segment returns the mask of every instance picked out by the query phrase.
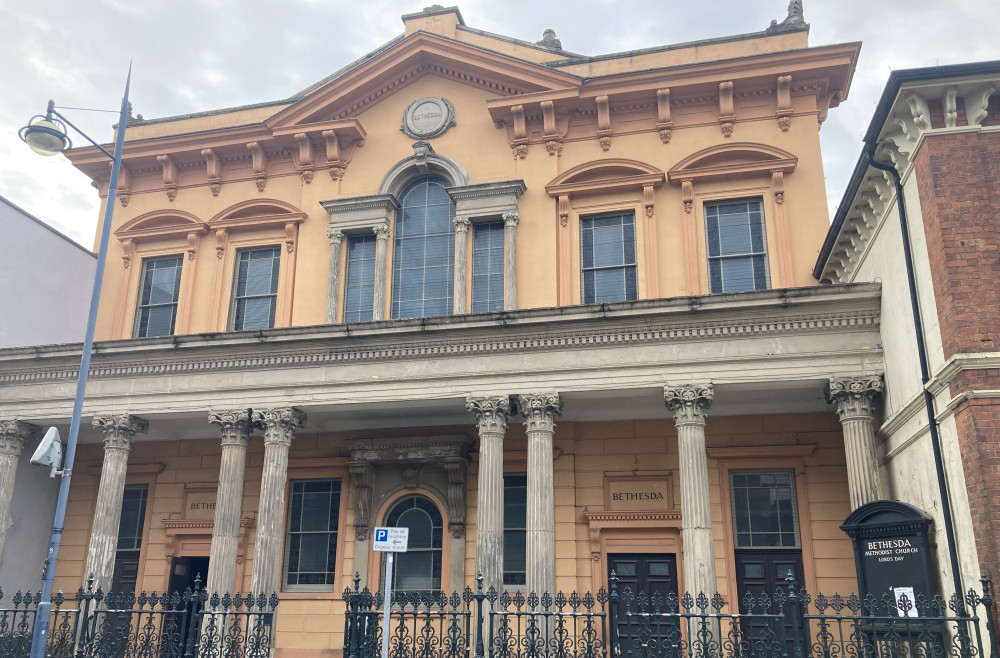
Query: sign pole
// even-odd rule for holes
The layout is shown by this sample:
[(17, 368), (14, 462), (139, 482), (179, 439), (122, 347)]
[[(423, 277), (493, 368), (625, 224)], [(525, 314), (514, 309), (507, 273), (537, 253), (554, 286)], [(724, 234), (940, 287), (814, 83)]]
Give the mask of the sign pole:
[(384, 597), (382, 645), (381, 658), (389, 658), (390, 617), (391, 609), (392, 585), (393, 566), (394, 560), (394, 552), (387, 552), (387, 559), (385, 575)]

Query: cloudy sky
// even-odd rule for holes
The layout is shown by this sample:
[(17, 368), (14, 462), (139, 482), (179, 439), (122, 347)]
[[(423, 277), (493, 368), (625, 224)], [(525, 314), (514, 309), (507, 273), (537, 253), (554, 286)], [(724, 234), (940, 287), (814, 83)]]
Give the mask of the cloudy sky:
[[(75, 171), (64, 157), (44, 158), (32, 154), (15, 133), (33, 115), (43, 113), (49, 97), (65, 107), (117, 109), (130, 59), (134, 67), (131, 98), (136, 112), (154, 118), (280, 99), (292, 95), (402, 32), (401, 14), (417, 11), (434, 0), (46, 0), (0, 0), (0, 194), (90, 248), (93, 244), (99, 198), (86, 177)], [(811, 45), (864, 41), (858, 69), (848, 100), (832, 111), (821, 132), (830, 207), (838, 202), (860, 149), (860, 141), (890, 70), (1000, 58), (996, 28), (1000, 23), (1000, 3), (996, 0), (893, 0), (878, 2), (855, 0), (805, 0), (805, 18), (811, 25)], [(755, 31), (786, 15), (787, 0), (504, 0), (462, 0), (459, 5), (468, 26), (532, 41), (540, 39), (544, 29), (553, 27), (567, 50), (592, 55)], [(100, 142), (110, 142), (115, 115), (65, 110), (71, 120)]]

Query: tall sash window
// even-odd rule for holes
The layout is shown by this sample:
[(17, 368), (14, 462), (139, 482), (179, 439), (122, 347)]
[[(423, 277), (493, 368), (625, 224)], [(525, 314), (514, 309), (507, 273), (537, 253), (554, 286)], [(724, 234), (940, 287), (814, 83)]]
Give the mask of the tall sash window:
[(439, 177), (425, 176), (413, 180), (401, 193), (395, 228), (393, 263), (392, 318), (410, 318), (449, 315), (453, 309), (454, 247), (454, 206), (446, 190), (447, 182)]

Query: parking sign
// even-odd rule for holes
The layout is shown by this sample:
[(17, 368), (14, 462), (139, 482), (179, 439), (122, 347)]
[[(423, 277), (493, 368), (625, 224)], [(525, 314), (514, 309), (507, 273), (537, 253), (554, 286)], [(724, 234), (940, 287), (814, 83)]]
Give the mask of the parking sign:
[(373, 546), (373, 550), (377, 552), (406, 552), (408, 543), (408, 535), (409, 529), (405, 527), (400, 528), (394, 527), (376, 527), (374, 531)]

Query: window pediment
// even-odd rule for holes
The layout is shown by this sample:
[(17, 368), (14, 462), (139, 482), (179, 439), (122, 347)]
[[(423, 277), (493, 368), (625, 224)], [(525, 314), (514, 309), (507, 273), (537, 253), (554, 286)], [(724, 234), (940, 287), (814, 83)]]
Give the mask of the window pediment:
[(300, 223), (306, 219), (306, 214), (286, 203), (275, 200), (250, 200), (236, 205), (220, 213), (208, 222), (211, 229), (236, 228), (244, 228), (249, 229), (283, 227), (289, 223)]
[(185, 238), (192, 233), (202, 235), (208, 232), (209, 226), (193, 215), (184, 212), (174, 211), (167, 212), (161, 211), (154, 211), (131, 220), (115, 231), (115, 235), (121, 240), (139, 240), (179, 238)]
[(797, 165), (797, 157), (787, 151), (768, 145), (753, 143), (735, 143), (715, 146), (704, 149), (685, 158), (667, 172), (671, 183), (678, 184), (684, 181), (697, 181), (763, 175), (769, 175), (774, 172), (791, 173)]
[(626, 188), (641, 188), (662, 185), (665, 179), (664, 173), (655, 167), (638, 161), (623, 159), (607, 159), (583, 164), (573, 168), (554, 178), (545, 188), (550, 196), (597, 193)]

